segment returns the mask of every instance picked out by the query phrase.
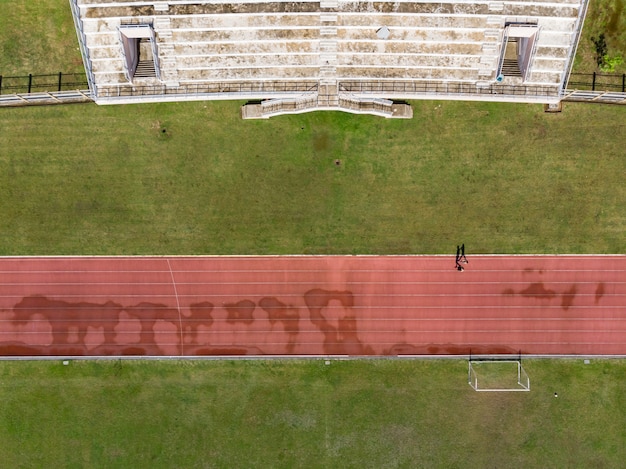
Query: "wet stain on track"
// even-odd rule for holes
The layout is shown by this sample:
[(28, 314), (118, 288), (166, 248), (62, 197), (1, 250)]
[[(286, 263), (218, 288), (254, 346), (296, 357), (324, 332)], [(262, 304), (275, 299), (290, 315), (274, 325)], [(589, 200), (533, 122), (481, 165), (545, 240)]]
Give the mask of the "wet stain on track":
[[(326, 355), (349, 356), (384, 355), (427, 355), (515, 353), (626, 354), (624, 313), (626, 257), (557, 256), (473, 258), (466, 276), (451, 272), (442, 256), (273, 256), (261, 257), (172, 258), (163, 270), (163, 258), (76, 258), (0, 259), (0, 354), (18, 356), (75, 356), (285, 355)], [(171, 281), (177, 288), (163, 290)]]

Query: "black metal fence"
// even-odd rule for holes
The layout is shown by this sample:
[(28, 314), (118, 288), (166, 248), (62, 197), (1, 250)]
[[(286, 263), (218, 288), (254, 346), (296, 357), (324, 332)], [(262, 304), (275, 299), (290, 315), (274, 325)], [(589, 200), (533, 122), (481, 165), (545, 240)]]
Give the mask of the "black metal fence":
[(18, 94), (44, 92), (82, 90), (88, 89), (88, 82), (85, 73), (77, 73), (65, 74), (60, 72), (56, 74), (35, 75), (31, 74), (24, 76), (4, 76), (0, 75), (0, 95), (5, 94)]
[[(478, 91), (474, 85), (464, 84), (432, 83), (424, 82), (398, 82), (386, 84), (379, 82), (342, 82), (342, 87), (347, 91), (379, 93), (392, 92), (417, 93), (488, 94), (525, 95), (551, 95), (555, 90), (537, 86), (522, 86), (508, 87), (496, 84)], [(104, 93), (108, 96), (140, 96), (158, 94), (193, 94), (204, 93), (286, 91), (309, 91), (317, 89), (317, 82), (278, 82), (270, 83), (222, 84), (218, 83), (189, 85), (173, 89), (162, 86), (132, 87), (122, 87), (109, 89)], [(46, 92), (81, 90), (88, 89), (88, 82), (85, 73), (65, 73), (60, 72), (55, 74), (16, 76), (0, 76), (0, 95)], [(626, 92), (626, 74), (594, 73), (571, 73), (566, 88), (570, 90), (581, 90)]]
[(621, 92), (626, 92), (626, 74), (614, 74), (593, 72), (585, 74), (579, 73), (571, 73), (568, 82), (567, 89), (572, 90), (610, 91)]
[(533, 97), (558, 96), (558, 91), (556, 87), (516, 85), (490, 84), (482, 88), (470, 83), (407, 81), (388, 82), (372, 81), (341, 81), (340, 90), (356, 93), (367, 93), (377, 95), (394, 95), (398, 96), (414, 94), (422, 94), (477, 95), (493, 95)]
[(164, 84), (139, 86), (131, 85), (115, 85), (98, 87), (98, 98), (138, 97), (151, 96), (165, 96), (176, 95), (183, 96), (188, 95), (234, 93), (266, 94), (277, 93), (302, 93), (316, 91), (319, 83), (315, 81), (262, 81), (260, 82), (223, 82), (182, 84), (174, 87), (169, 87)]

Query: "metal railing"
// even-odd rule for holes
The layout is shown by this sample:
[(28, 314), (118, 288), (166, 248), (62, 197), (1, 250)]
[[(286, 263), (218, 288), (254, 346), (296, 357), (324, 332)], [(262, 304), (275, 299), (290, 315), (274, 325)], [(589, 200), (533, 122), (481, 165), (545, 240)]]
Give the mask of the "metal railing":
[[(626, 74), (594, 73), (575, 73), (570, 75), (567, 89), (559, 93), (557, 86), (507, 85), (499, 83), (490, 83), (483, 87), (468, 83), (409, 81), (394, 82), (372, 81), (345, 81), (339, 83), (339, 93), (370, 95), (374, 98), (393, 97), (397, 98), (414, 95), (430, 95), (436, 100), (438, 95), (524, 97), (559, 97), (563, 100), (626, 104)], [(234, 82), (183, 84), (179, 86), (168, 86), (164, 84), (137, 86), (129, 84), (99, 87), (97, 98), (132, 98), (169, 96), (178, 97), (205, 95), (209, 98), (229, 95), (240, 95), (243, 100), (247, 95), (268, 98), (278, 94), (298, 94), (317, 93), (319, 86), (317, 81), (273, 81), (269, 82)], [(85, 101), (95, 96), (89, 89), (87, 76), (83, 73), (59, 73), (52, 74), (15, 76), (0, 76), (0, 105), (50, 104)], [(325, 105), (334, 106), (338, 104), (336, 96)], [(324, 101), (320, 95), (317, 100)]]
[(626, 105), (626, 93), (620, 92), (594, 91), (586, 90), (567, 90), (561, 101), (564, 101), (594, 103), (607, 104), (615, 104)]
[(567, 85), (567, 89), (598, 91), (607, 91), (626, 92), (626, 74), (615, 74), (594, 72), (592, 73), (572, 73), (569, 78)]
[(55, 92), (81, 90), (88, 88), (87, 76), (83, 73), (78, 73), (64, 74), (60, 72), (56, 74), (35, 75), (31, 74), (24, 76), (4, 76), (0, 75), (0, 95), (13, 94), (21, 94), (45, 92)]
[(281, 113), (285, 113), (303, 111), (309, 109), (314, 109), (317, 105), (317, 95), (309, 96), (308, 97), (288, 99), (282, 99), (263, 101), (261, 105), (263, 115), (269, 115)]
[(335, 108), (338, 110), (346, 110), (355, 111), (361, 113), (371, 113), (382, 115), (391, 116), (393, 113), (392, 109), (393, 101), (379, 98), (366, 98), (362, 99), (335, 95), (315, 95), (294, 98), (272, 99), (261, 102), (261, 111), (263, 116), (267, 117), (274, 115), (289, 113), (293, 113), (311, 110)]
[(392, 115), (392, 109), (393, 101), (384, 99), (374, 98), (357, 99), (349, 97), (341, 96), (339, 98), (339, 107), (345, 109), (349, 109), (361, 112), (375, 112), (388, 115)]
[(233, 82), (182, 84), (178, 86), (168, 86), (164, 84), (139, 86), (129, 85), (122, 85), (98, 87), (97, 98), (122, 98), (157, 96), (184, 96), (210, 94), (212, 95), (230, 93), (249, 94), (298, 93), (317, 91), (318, 82), (311, 81), (297, 82), (271, 81), (273, 82)]
[(94, 102), (88, 90), (75, 90), (71, 91), (65, 91), (43, 92), (19, 94), (12, 94), (0, 95), (0, 107), (4, 106), (9, 107), (40, 105), (65, 104), (76, 103)]
[(95, 79), (91, 65), (91, 61), (89, 57), (89, 49), (86, 45), (87, 41), (83, 23), (81, 18), (80, 9), (77, 0), (70, 0), (70, 4), (73, 18), (77, 34), (80, 38), (79, 42), (79, 46), (86, 71), (86, 75), (90, 84), (87, 86), (91, 89), (93, 84), (95, 83)]
[(352, 93), (403, 96), (432, 94), (434, 100), (436, 95), (492, 95), (528, 97), (559, 97), (559, 88), (552, 86), (518, 85), (492, 84), (482, 87), (469, 83), (439, 82), (411, 81), (388, 82), (374, 81), (341, 81), (340, 90)]
[(573, 69), (576, 53), (582, 36), (582, 32), (584, 21), (590, 1), (588, 0), (582, 0), (574, 29), (572, 38), (574, 47), (570, 47), (563, 75), (561, 77), (562, 80), (561, 87), (563, 94), (567, 92), (567, 82), (569, 79)]

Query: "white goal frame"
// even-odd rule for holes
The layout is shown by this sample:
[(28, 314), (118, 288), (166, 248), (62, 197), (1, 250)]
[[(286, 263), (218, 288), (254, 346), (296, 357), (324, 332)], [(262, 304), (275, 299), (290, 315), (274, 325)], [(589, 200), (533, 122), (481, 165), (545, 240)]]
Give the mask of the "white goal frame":
[[(511, 360), (485, 359), (483, 360), (469, 360), (468, 371), (468, 383), (475, 391), (482, 392), (530, 392), (530, 381), (528, 375), (524, 369), (520, 360)], [(517, 383), (519, 387), (513, 388), (491, 388), (487, 387), (483, 388), (480, 387), (480, 378), (474, 367), (473, 368), (472, 363), (488, 364), (517, 363)]]

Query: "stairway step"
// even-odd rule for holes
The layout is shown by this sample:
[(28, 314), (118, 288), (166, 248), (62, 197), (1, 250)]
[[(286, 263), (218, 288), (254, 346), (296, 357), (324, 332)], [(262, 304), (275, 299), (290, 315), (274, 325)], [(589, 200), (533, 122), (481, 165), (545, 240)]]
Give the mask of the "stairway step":
[(511, 76), (522, 77), (521, 72), (518, 65), (517, 60), (513, 59), (504, 59), (502, 67), (502, 73), (506, 76)]
[(140, 61), (138, 64), (133, 77), (141, 77), (145, 78), (152, 77), (156, 77), (156, 73), (154, 61)]

